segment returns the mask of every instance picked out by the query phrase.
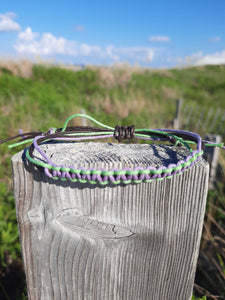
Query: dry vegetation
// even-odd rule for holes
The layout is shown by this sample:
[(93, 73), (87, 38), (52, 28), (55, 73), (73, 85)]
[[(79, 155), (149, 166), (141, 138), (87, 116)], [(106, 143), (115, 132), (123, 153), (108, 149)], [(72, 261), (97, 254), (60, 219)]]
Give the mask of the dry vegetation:
[(32, 77), (33, 72), (32, 71), (33, 67), (33, 63), (30, 61), (26, 59), (21, 59), (23, 60), (12, 61), (14, 60), (0, 60), (0, 75), (1, 75), (3, 71), (7, 71), (11, 73), (13, 75), (19, 76), (24, 78), (28, 78)]

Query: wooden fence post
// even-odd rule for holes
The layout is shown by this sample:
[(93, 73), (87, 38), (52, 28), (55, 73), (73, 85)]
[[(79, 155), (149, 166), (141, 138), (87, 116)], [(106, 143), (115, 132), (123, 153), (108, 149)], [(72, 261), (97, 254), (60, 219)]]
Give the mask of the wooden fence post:
[(176, 112), (174, 120), (174, 124), (173, 125), (174, 129), (180, 129), (181, 127), (181, 114), (182, 106), (183, 102), (182, 99), (177, 99), (176, 106)]
[[(84, 126), (88, 126), (88, 119), (84, 117), (81, 117), (81, 125)], [(86, 111), (82, 108), (81, 110), (80, 108), (80, 113), (82, 114), (86, 114)]]
[[(206, 146), (204, 150), (204, 156), (203, 154), (204, 159), (208, 162), (210, 167), (209, 178), (209, 189), (213, 189), (216, 187), (217, 171), (219, 160), (219, 150), (221, 150), (217, 147), (214, 147)], [(215, 143), (218, 144), (222, 142), (222, 138), (220, 135), (216, 134), (207, 134), (204, 139)]]
[[(19, 152), (12, 158), (13, 180), (17, 214), (29, 299), (36, 300), (56, 300), (60, 299), (99, 300), (115, 299), (120, 300), (158, 300), (181, 300), (191, 299), (204, 217), (208, 180), (208, 164), (202, 159), (179, 176), (175, 175), (171, 179), (155, 180), (149, 183), (108, 185), (104, 186), (50, 179), (40, 170), (23, 160), (23, 152)], [(153, 165), (157, 167), (174, 163), (183, 158), (187, 151), (181, 147), (159, 145), (91, 143), (49, 143), (40, 147), (57, 163), (97, 169), (107, 169)]]

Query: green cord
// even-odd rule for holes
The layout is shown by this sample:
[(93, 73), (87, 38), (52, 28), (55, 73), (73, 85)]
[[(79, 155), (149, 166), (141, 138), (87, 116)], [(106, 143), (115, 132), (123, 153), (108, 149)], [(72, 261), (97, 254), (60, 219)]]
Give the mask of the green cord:
[[(138, 130), (135, 130), (135, 132), (143, 131), (150, 132), (159, 133), (160, 135), (171, 136), (172, 138), (176, 138), (174, 139), (179, 142), (183, 145), (186, 146), (187, 149), (191, 152), (193, 151), (190, 147), (187, 142), (182, 139), (183, 138), (178, 137), (175, 135), (169, 132), (165, 132), (158, 130), (141, 129), (136, 129)], [(135, 135), (142, 136), (141, 134), (137, 134)]]
[(76, 117), (84, 117), (90, 120), (96, 124), (108, 129), (114, 130), (114, 128), (113, 128), (102, 123), (101, 123), (93, 118), (87, 115), (83, 114), (75, 114), (73, 115), (68, 118), (67, 119), (65, 123), (64, 124), (63, 129), (62, 127), (62, 132), (64, 132), (70, 120)]
[(28, 139), (30, 140), (26, 140), (12, 144), (13, 145), (8, 145), (8, 148), (11, 148), (19, 146), (29, 142), (32, 142), (34, 140), (32, 139)]

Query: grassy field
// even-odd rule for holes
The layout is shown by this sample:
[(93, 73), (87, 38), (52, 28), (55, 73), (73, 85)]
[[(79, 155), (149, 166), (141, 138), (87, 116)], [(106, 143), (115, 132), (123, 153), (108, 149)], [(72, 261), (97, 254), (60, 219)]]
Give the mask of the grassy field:
[[(16, 62), (0, 62), (0, 140), (16, 134), (21, 127), (23, 132), (37, 130), (45, 131), (52, 127), (61, 127), (68, 116), (85, 110), (87, 114), (110, 126), (135, 124), (137, 128), (159, 128), (172, 127), (176, 106), (176, 98), (182, 98), (186, 104), (202, 106), (208, 108), (215, 106), (225, 111), (225, 66), (206, 66), (183, 69), (159, 70), (148, 70), (121, 66), (107, 67), (91, 67), (80, 70), (58, 66), (34, 65), (27, 61)], [(221, 156), (222, 166), (217, 189), (209, 193), (204, 229), (201, 246), (200, 258), (197, 271), (195, 291), (197, 296), (208, 295), (207, 299), (225, 299), (225, 256), (225, 196), (224, 156)], [(7, 144), (2, 144), (0, 148), (0, 294), (9, 299), (26, 299), (23, 281), (24, 282), (13, 197), (10, 160), (12, 155), (23, 148), (8, 149)], [(15, 288), (17, 295), (11, 296), (12, 282), (18, 283)]]

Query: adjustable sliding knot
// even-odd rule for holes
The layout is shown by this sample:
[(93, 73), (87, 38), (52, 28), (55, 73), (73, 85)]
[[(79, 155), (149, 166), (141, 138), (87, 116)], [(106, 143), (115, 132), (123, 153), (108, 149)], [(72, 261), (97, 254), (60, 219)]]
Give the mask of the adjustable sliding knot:
[(114, 134), (114, 138), (120, 142), (123, 140), (128, 139), (132, 139), (134, 136), (135, 131), (135, 127), (134, 125), (128, 126), (122, 126), (116, 125), (115, 128)]

